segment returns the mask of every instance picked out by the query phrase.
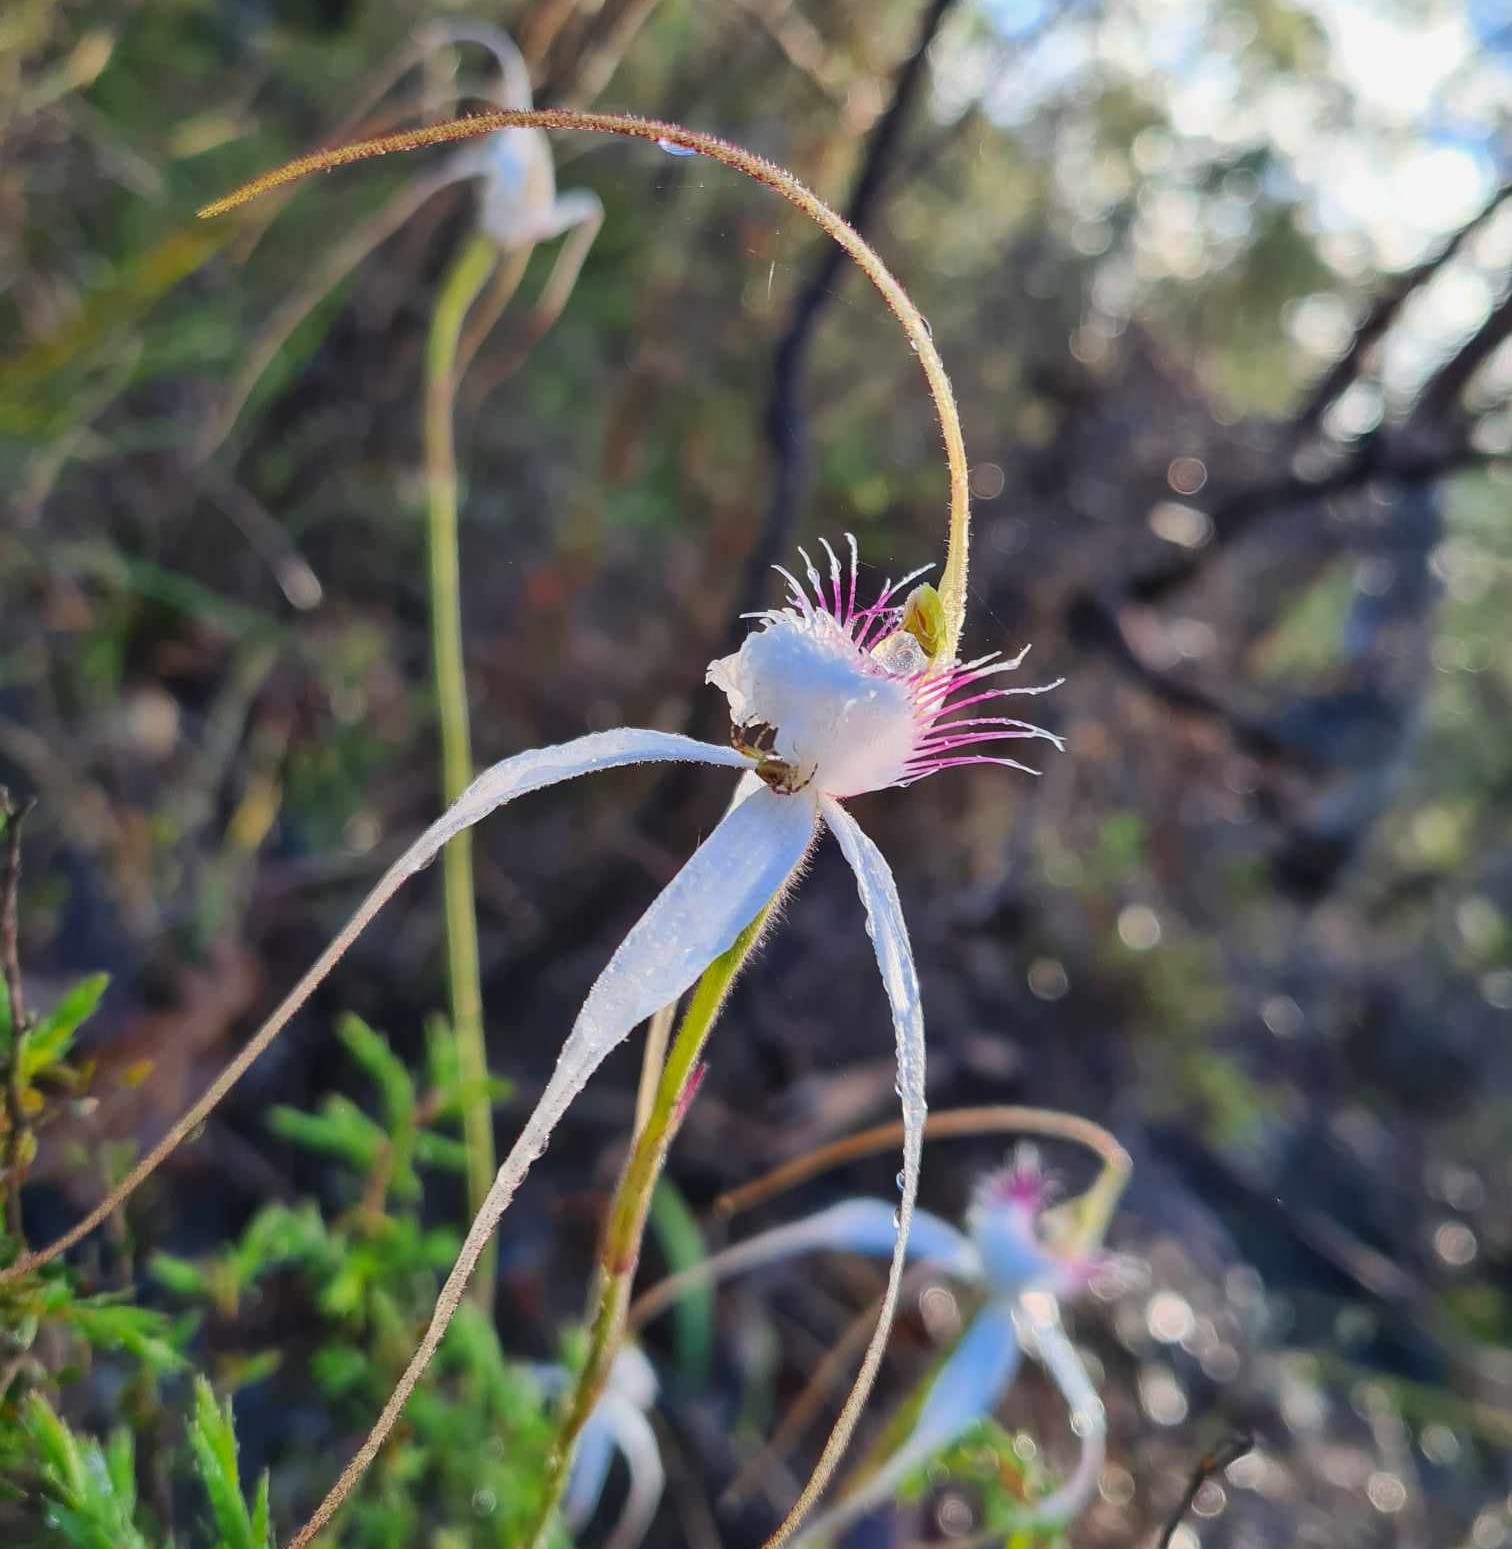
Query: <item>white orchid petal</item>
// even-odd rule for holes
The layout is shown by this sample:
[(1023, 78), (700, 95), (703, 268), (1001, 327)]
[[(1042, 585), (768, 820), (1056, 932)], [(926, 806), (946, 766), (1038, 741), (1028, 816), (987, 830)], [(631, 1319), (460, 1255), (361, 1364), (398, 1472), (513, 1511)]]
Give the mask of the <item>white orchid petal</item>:
[(561, 1507), (563, 1519), (575, 1536), (592, 1518), (604, 1490), (615, 1447), (615, 1438), (602, 1413), (603, 1401), (599, 1401), (582, 1427), (574, 1449)]
[(811, 844), (817, 823), (816, 804), (802, 796), (778, 795), (766, 789), (735, 805), (626, 937), (591, 990), (559, 1060), (559, 1068), (589, 1059), (596, 1065), (631, 1029), (691, 986), (708, 965), (731, 946), (740, 933), (785, 886)]
[(867, 925), (891, 1007), (897, 1036), (899, 1088), (903, 1125), (903, 1166), (896, 1241), (876, 1330), (866, 1350), (858, 1375), (806, 1486), (769, 1546), (780, 1544), (802, 1520), (834, 1474), (874, 1383), (896, 1310), (917, 1194), (926, 1114), (924, 1025), (921, 998), (908, 935), (893, 876), (880, 852), (838, 802), (822, 796), (819, 807), (854, 872), (867, 915)]
[(961, 1436), (976, 1421), (991, 1414), (1016, 1375), (1020, 1360), (1020, 1345), (1010, 1303), (990, 1302), (980, 1311), (930, 1384), (914, 1425), (905, 1440), (861, 1486), (829, 1512), (816, 1519), (792, 1547), (833, 1532), (891, 1498), (909, 1475)]
[(727, 812), (756, 792), (763, 789), (769, 789), (753, 768), (748, 768), (740, 776), (731, 797)]
[(429, 863), (448, 840), (506, 802), (543, 787), (605, 769), (642, 762), (694, 762), (749, 769), (752, 759), (729, 746), (702, 742), (679, 734), (634, 728), (621, 728), (587, 735), (562, 744), (511, 756), (481, 773), (436, 822), (432, 825), (396, 864), (413, 873)]
[[(799, 1220), (785, 1223), (720, 1251), (659, 1285), (648, 1299), (646, 1316), (662, 1310), (674, 1300), (697, 1287), (809, 1253), (831, 1251), (887, 1257), (897, 1249), (898, 1231), (894, 1208), (881, 1200), (851, 1199)], [(931, 1262), (961, 1279), (974, 1280), (979, 1277), (979, 1259), (970, 1240), (949, 1223), (927, 1211), (916, 1211), (906, 1246), (908, 1262)]]
[(1022, 1338), (1029, 1343), (1066, 1401), (1073, 1430), (1080, 1440), (1081, 1453), (1072, 1474), (1058, 1489), (1033, 1504), (1026, 1514), (1026, 1521), (1051, 1524), (1067, 1521), (1081, 1510), (1097, 1486), (1106, 1454), (1106, 1412), (1081, 1360), (1064, 1329), (1055, 1298), (1045, 1291), (1026, 1292), (1019, 1301), (1015, 1319)]
[[(601, 1499), (615, 1449), (624, 1457), (631, 1478), (627, 1503), (605, 1549), (633, 1549), (643, 1538), (663, 1494), (665, 1475), (656, 1438), (644, 1414), (656, 1399), (658, 1384), (654, 1369), (637, 1345), (625, 1344), (615, 1356), (606, 1388), (592, 1409), (575, 1445), (561, 1511), (565, 1522), (576, 1536), (592, 1517)], [(559, 1365), (529, 1368), (547, 1393), (559, 1393), (567, 1384), (567, 1374)]]
[[(890, 1256), (898, 1246), (897, 1211), (884, 1200), (848, 1199), (807, 1218), (780, 1226), (717, 1256), (728, 1268), (748, 1268), (811, 1251), (841, 1251), (883, 1257)], [(916, 1210), (905, 1247), (908, 1262), (930, 1262), (961, 1278), (974, 1279), (978, 1265), (975, 1249), (967, 1237), (948, 1222), (928, 1211)], [(740, 1264), (730, 1262), (739, 1255)]]
[(629, 1474), (629, 1489), (621, 1515), (606, 1544), (606, 1549), (635, 1549), (643, 1540), (660, 1503), (665, 1486), (665, 1471), (655, 1433), (645, 1413), (624, 1395), (609, 1391), (600, 1401), (594, 1414), (608, 1430), (626, 1463)]
[(479, 1212), (463, 1250), (496, 1223), (573, 1100), (608, 1054), (640, 1023), (688, 989), (711, 962), (733, 945), (742, 930), (786, 887), (812, 842), (819, 816), (816, 803), (802, 795), (786, 796), (764, 790), (733, 807), (626, 936), (593, 986), (560, 1053), (554, 1071), (497, 1173), (484, 1210)]

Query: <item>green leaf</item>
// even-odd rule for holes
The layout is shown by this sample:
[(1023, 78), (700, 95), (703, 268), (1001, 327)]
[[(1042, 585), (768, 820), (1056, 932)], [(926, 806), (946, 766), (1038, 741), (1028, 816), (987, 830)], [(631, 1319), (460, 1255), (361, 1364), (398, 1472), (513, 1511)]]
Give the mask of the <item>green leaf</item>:
[(260, 1545), (271, 1544), (273, 1540), (270, 1509), (270, 1473), (265, 1470), (259, 1480), (252, 1517), (252, 1529), (254, 1542)]
[(156, 1375), (165, 1375), (183, 1368), (186, 1362), (181, 1349), (193, 1331), (196, 1318), (172, 1319), (160, 1311), (122, 1304), (115, 1295), (74, 1300), (62, 1309), (63, 1314), (83, 1339), (95, 1349), (120, 1350), (133, 1356)]
[(83, 1485), (83, 1464), (72, 1434), (41, 1393), (31, 1392), (25, 1400), (24, 1422), (38, 1453), (38, 1462), (48, 1482), (69, 1493), (77, 1492)]
[(280, 1138), (315, 1151), (341, 1158), (360, 1171), (370, 1169), (387, 1138), (382, 1129), (346, 1098), (331, 1096), (326, 1101), (318, 1115), (283, 1106), (275, 1107), (268, 1116), (268, 1126)]
[[(681, 1191), (664, 1175), (657, 1183), (652, 1196), (649, 1224), (672, 1272), (691, 1269), (708, 1257), (701, 1227)], [(675, 1309), (678, 1362), (686, 1379), (697, 1387), (706, 1383), (711, 1366), (714, 1335), (714, 1305), (712, 1287), (705, 1285), (680, 1298)]]
[(417, 1134), (414, 1141), (414, 1158), (424, 1166), (439, 1168), (458, 1173), (466, 1172), (467, 1152), (463, 1141), (427, 1130)]
[(130, 1434), (122, 1429), (111, 1438), (108, 1454), (94, 1439), (76, 1437), (41, 1394), (33, 1392), (25, 1400), (22, 1416), (44, 1492), (49, 1501), (47, 1519), (61, 1540), (77, 1549), (150, 1549), (135, 1521), (134, 1459)]
[(22, 1079), (29, 1083), (50, 1067), (61, 1062), (70, 1050), (79, 1027), (95, 1012), (109, 982), (109, 976), (102, 973), (86, 978), (65, 993), (53, 1010), (25, 1033), (21, 1042), (20, 1063)]
[(204, 1296), (207, 1291), (207, 1276), (199, 1266), (187, 1259), (161, 1252), (152, 1255), (148, 1263), (149, 1273), (163, 1286), (177, 1294), (188, 1297)]
[(340, 1038), (379, 1089), (382, 1109), (387, 1126), (392, 1130), (410, 1122), (415, 1107), (415, 1090), (413, 1081), (403, 1062), (395, 1055), (387, 1039), (353, 1013), (341, 1018), (337, 1031)]
[(267, 1481), (265, 1477), (259, 1488), (257, 1502), (250, 1514), (241, 1488), (231, 1404), (219, 1405), (207, 1379), (196, 1377), (194, 1412), (187, 1432), (201, 1484), (205, 1490), (219, 1537), (217, 1549), (268, 1549)]

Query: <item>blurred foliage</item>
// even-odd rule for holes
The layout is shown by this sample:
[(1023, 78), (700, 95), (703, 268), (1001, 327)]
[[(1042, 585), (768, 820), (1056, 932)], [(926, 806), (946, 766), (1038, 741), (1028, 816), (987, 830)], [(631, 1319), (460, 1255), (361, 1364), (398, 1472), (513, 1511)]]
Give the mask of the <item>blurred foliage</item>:
[[(1033, 641), (1057, 692), (1035, 705), (1071, 744), (1036, 783), (961, 770), (874, 814), (907, 904), (930, 1000), (933, 1101), (1033, 1101), (1108, 1117), (1141, 1159), (1126, 1245), (1144, 1277), (1084, 1325), (1103, 1362), (1122, 1494), (1079, 1527), (1091, 1545), (1151, 1532), (1215, 1410), (1262, 1423), (1268, 1447), (1202, 1542), (1504, 1542), (1509, 1391), (1493, 1351), (1509, 1339), (1512, 951), (1512, 559), (1507, 204), (1478, 220), (1506, 175), (1508, 40), (1498, 9), (1475, 0), (958, 0), (930, 53), (929, 90), (891, 156), (871, 233), (927, 314), (962, 400), (976, 497), (971, 651)], [(196, 461), (195, 440), (270, 315), (434, 158), (353, 168), (231, 223), (194, 225), (197, 204), (328, 135), (420, 18), (453, 13), (506, 25), (528, 48), (541, 101), (572, 99), (630, 8), (625, 0), (420, 5), (12, 0), (0, 34), (0, 779), (41, 794), (24, 897), (28, 958), (55, 1011), (27, 1034), (37, 1191), (59, 1191), (155, 1129), (322, 941), (397, 842), (434, 811), (418, 473), (420, 351), (433, 288), (471, 214), (468, 190), (440, 195), (312, 310), (215, 460)], [(608, 218), (562, 321), (520, 372), (489, 386), (516, 337), (508, 317), (462, 388), (464, 575), (479, 762), (610, 724), (693, 725), (767, 509), (769, 373), (817, 239), (773, 199), (700, 161), (562, 136), (561, 182), (596, 190)], [(17, 1449), (25, 1391), (54, 1404), (101, 1510), (227, 1532), (199, 1487), (189, 1525), (112, 1490), (112, 1427), (128, 1425), (138, 1479), (158, 1469), (157, 1420), (190, 1407), (172, 1351), (247, 1391), (242, 1440), (282, 1517), (314, 1492), (310, 1458), (371, 1416), (452, 1246), (453, 1088), (418, 1033), (442, 997), (433, 908), (421, 884), (353, 952), (331, 1000), (397, 1032), (396, 1057), (352, 1020), (334, 1057), (314, 1031), (265, 1074), (101, 1257), (28, 1285), (3, 1322), (24, 1334), (0, 1414)], [(913, 0), (661, 2), (618, 50), (596, 102), (712, 128), (779, 160), (843, 206), (919, 21)], [(625, 773), (479, 835), (480, 911), (499, 1066), (535, 1072), (632, 911), (719, 808)], [(820, 855), (793, 929), (737, 999), (676, 1161), (692, 1208), (866, 1108), (882, 1008), (836, 988), (871, 982), (851, 884)], [(823, 297), (800, 394), (810, 453), (798, 537), (853, 528), (869, 563), (898, 574), (938, 547), (944, 478), (917, 371), (876, 298), (848, 274)], [(538, 1413), (477, 1328), (461, 1330), (345, 1530), (360, 1543), (413, 1531), (426, 1500), (459, 1539), (499, 1524)], [(841, 1311), (804, 1286), (800, 1316), (717, 1326), (713, 1384), (732, 1414), (836, 1337)], [(545, 1341), (582, 1289), (523, 1216), (512, 1243), (514, 1311)], [(625, 1125), (616, 1094), (544, 1160), (542, 1179), (569, 1200), (595, 1192)], [(66, 990), (108, 966), (113, 992), (81, 1034)], [(289, 1394), (303, 1456), (283, 1457), (258, 1390)], [(726, 1461), (702, 1430), (693, 1472), (717, 1495)], [(1403, 1394), (1397, 1430), (1361, 1400), (1361, 1383)], [(141, 1306), (119, 1298), (140, 1243), (153, 1270)], [(525, 1438), (496, 1457), (469, 1401)], [(1154, 1333), (1175, 1296), (1196, 1321), (1183, 1339)], [(931, 1175), (949, 1209), (962, 1176), (942, 1153)], [(199, 1335), (155, 1307), (164, 1295), (202, 1319)], [(694, 1251), (672, 1206), (666, 1252)]]
[[(338, 1096), (315, 1114), (275, 1108), (269, 1126), (289, 1142), (334, 1161), (359, 1197), (350, 1209), (330, 1219), (314, 1204), (264, 1206), (227, 1248), (199, 1261), (158, 1252), (148, 1264), (150, 1279), (194, 1310), (175, 1317), (124, 1292), (83, 1294), (73, 1273), (52, 1267), (23, 1277), (0, 1292), (7, 1361), (0, 1399), (0, 1458), (5, 1486), (0, 1515), (28, 1543), (40, 1519), (53, 1540), (85, 1549), (142, 1549), (178, 1540), (226, 1549), (261, 1549), (272, 1543), (270, 1473), (263, 1471), (249, 1502), (241, 1477), (231, 1405), (197, 1374), (180, 1454), (208, 1509), (191, 1507), (183, 1524), (165, 1521), (164, 1496), (138, 1499), (143, 1475), (161, 1478), (163, 1428), (184, 1389), (197, 1327), (208, 1318), (208, 1356), (233, 1389), (282, 1384), (283, 1351), (220, 1348), (219, 1333), (272, 1297), (304, 1304), (301, 1363), (332, 1422), (358, 1424), (387, 1396), (459, 1245), (455, 1231), (424, 1229), (412, 1213), (422, 1187), (417, 1167), (462, 1170), (460, 1141), (436, 1127), (453, 1121), (463, 1094), (443, 1028), (431, 1026), (423, 1090), (382, 1036), (351, 1016), (340, 1026), (341, 1039), (377, 1090), (380, 1122)], [(437, 1377), (407, 1411), (405, 1430), (383, 1455), (371, 1488), (341, 1522), (341, 1543), (380, 1546), (433, 1534), (442, 1541), (514, 1545), (529, 1515), (553, 1430), (535, 1379), (509, 1363), (490, 1323), (471, 1306), (460, 1313), (437, 1358)], [(36, 1046), (60, 1055), (99, 999), (103, 983), (86, 980), (33, 1028)], [(312, 1471), (297, 1447), (284, 1462), (284, 1491), (324, 1487), (324, 1468)], [(104, 1406), (113, 1423), (99, 1439), (65, 1418), (49, 1394), (89, 1416)], [(30, 1109), (42, 1126), (58, 1096), (48, 1093)]]
[(25, 1128), (13, 1142), (10, 1131), (12, 1104), (0, 1113), (0, 1144), (10, 1164), (24, 1174), (36, 1157), (38, 1123), (46, 1116), (49, 1095), (80, 1094), (88, 1085), (91, 1073), (88, 1063), (70, 1059), (81, 1024), (94, 1013), (110, 979), (101, 973), (83, 980), (64, 995), (49, 1013), (18, 1030), (13, 1027), (9, 997), (0, 997), (0, 1068), (8, 1072), (13, 1104)]
[(950, 1490), (966, 1492), (978, 1532), (1009, 1549), (1049, 1549), (1066, 1541), (1064, 1530), (1052, 1526), (1024, 1526), (1026, 1502), (1049, 1495), (1055, 1484), (1037, 1460), (1038, 1446), (1029, 1436), (1012, 1434), (993, 1420), (979, 1421), (901, 1491), (904, 1500), (920, 1501), (939, 1481), (948, 1481)]

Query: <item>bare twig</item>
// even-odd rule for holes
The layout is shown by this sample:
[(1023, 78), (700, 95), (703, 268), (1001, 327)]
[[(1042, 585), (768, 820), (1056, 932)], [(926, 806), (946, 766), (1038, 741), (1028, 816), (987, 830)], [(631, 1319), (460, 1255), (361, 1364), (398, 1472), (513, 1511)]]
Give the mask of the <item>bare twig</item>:
[(1502, 185), (1476, 215), (1454, 232), (1438, 250), (1405, 274), (1376, 299), (1357, 328), (1346, 350), (1325, 373), (1292, 423), (1294, 438), (1299, 440), (1317, 428), (1326, 412), (1356, 377), (1364, 357), (1393, 325), (1406, 302), (1455, 258), (1472, 235), (1479, 231), (1512, 194), (1512, 182)]
[[(1363, 439), (1352, 456), (1321, 477), (1309, 478), (1295, 472), (1278, 481), (1238, 491), (1211, 511), (1212, 539), (1201, 549), (1182, 554), (1133, 578), (1126, 587), (1128, 599), (1149, 605), (1158, 602), (1189, 580), (1215, 552), (1231, 543), (1266, 519), (1301, 505), (1354, 491), (1376, 478), (1408, 487), (1432, 482), (1462, 469), (1505, 461), (1508, 454), (1479, 450), (1461, 438), (1445, 448), (1421, 450), (1399, 445), (1396, 437), (1379, 433)], [(1512, 307), (1501, 326), (1512, 327)]]
[(1201, 1487), (1210, 1477), (1226, 1468), (1254, 1448), (1254, 1437), (1246, 1432), (1234, 1432), (1199, 1459), (1181, 1499), (1168, 1521), (1156, 1549), (1168, 1549), (1180, 1524), (1191, 1508)]
[(5, 818), (5, 852), (0, 881), (0, 962), (7, 989), (10, 1023), (5, 1090), (7, 1125), (6, 1148), (6, 1208), (9, 1231), (25, 1251), (21, 1209), (21, 1188), (25, 1167), (26, 1121), (23, 1102), (22, 1039), (28, 1024), (19, 962), (17, 897), (21, 872), (21, 826), (35, 803), (34, 797), (15, 805), (8, 791), (0, 786), (0, 810)]
[(1508, 289), (1483, 322), (1424, 386), (1410, 417), (1413, 424), (1440, 422), (1454, 412), (1461, 394), (1484, 364), (1512, 335), (1512, 289)]

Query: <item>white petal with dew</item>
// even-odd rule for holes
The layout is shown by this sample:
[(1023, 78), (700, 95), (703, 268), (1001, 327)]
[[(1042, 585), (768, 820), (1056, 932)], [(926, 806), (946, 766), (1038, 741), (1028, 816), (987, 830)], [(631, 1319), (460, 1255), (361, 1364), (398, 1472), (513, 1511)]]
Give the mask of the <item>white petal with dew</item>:
[(817, 823), (817, 804), (803, 796), (783, 796), (764, 789), (732, 808), (626, 936), (594, 984), (561, 1051), (551, 1077), (498, 1172), (486, 1207), (496, 1221), (573, 1100), (599, 1065), (637, 1025), (688, 989), (714, 960), (732, 946), (742, 930), (785, 888), (812, 843)]
[(575, 1444), (561, 1508), (563, 1519), (575, 1537), (588, 1524), (596, 1509), (605, 1486), (617, 1441), (603, 1413), (603, 1399), (599, 1400), (584, 1424)]
[(634, 1027), (691, 986), (712, 961), (729, 948), (746, 925), (782, 891), (811, 844), (817, 824), (817, 804), (803, 795), (779, 795), (764, 789), (734, 806), (626, 937), (594, 985), (559, 1058), (548, 1093), (567, 1072), (582, 1066), (584, 1076)]
[(793, 1547), (832, 1533), (893, 1496), (907, 1477), (960, 1437), (975, 1421), (990, 1415), (1016, 1375), (1020, 1360), (1020, 1346), (1010, 1303), (991, 1302), (980, 1311), (930, 1384), (912, 1430), (894, 1453), (850, 1496), (815, 1520)]
[(727, 812), (757, 791), (768, 788), (753, 768), (748, 768), (739, 778), (732, 794)]
[(1025, 1512), (1025, 1522), (1052, 1524), (1067, 1521), (1082, 1509), (1098, 1485), (1106, 1450), (1106, 1413), (1082, 1362), (1063, 1327), (1055, 1298), (1044, 1291), (1029, 1291), (1020, 1298), (1015, 1316), (1021, 1337), (1043, 1364), (1068, 1405), (1072, 1427), (1079, 1439), (1081, 1450), (1074, 1472), (1056, 1491), (1031, 1505)]
[(834, 1474), (874, 1383), (896, 1309), (917, 1193), (926, 1113), (924, 1023), (921, 997), (908, 934), (892, 874), (880, 852), (838, 802), (823, 797), (819, 807), (854, 872), (867, 916), (867, 925), (891, 1008), (897, 1037), (898, 1077), (904, 1135), (902, 1184), (898, 1215), (898, 1233), (877, 1327), (866, 1350), (858, 1376), (803, 1492), (769, 1545), (780, 1544), (794, 1531)]
[[(758, 792), (732, 810), (655, 901), (621, 944), (592, 990), (563, 1048), (551, 1078), (495, 1177), (442, 1288), (425, 1334), (371, 1431), (293, 1544), (309, 1544), (377, 1453), (435, 1352), (497, 1223), (569, 1105), (601, 1062), (640, 1021), (683, 992), (785, 885), (812, 841), (818, 815), (814, 801)], [(748, 768), (751, 761), (732, 750), (667, 733), (613, 730), (502, 762), (480, 776), (390, 871), (281, 1011), (295, 1007), (403, 879), (433, 859), (447, 839), (524, 791), (613, 765), (661, 759), (704, 762)]]
[[(898, 1246), (897, 1211), (887, 1202), (870, 1199), (850, 1199), (796, 1222), (786, 1223), (715, 1256), (723, 1273), (747, 1269), (807, 1252), (824, 1251), (848, 1252), (880, 1257), (890, 1256)], [(951, 1224), (930, 1212), (917, 1210), (905, 1248), (908, 1263), (931, 1262), (950, 1273), (966, 1279), (975, 1278), (978, 1268), (975, 1251), (967, 1238)]]
[(507, 801), (552, 784), (620, 765), (658, 761), (695, 762), (749, 769), (753, 760), (729, 746), (706, 743), (677, 734), (636, 728), (619, 728), (580, 737), (569, 742), (516, 755), (487, 768), (464, 790), (453, 805), (414, 843), (395, 866), (412, 873), (429, 864), (447, 841)]

